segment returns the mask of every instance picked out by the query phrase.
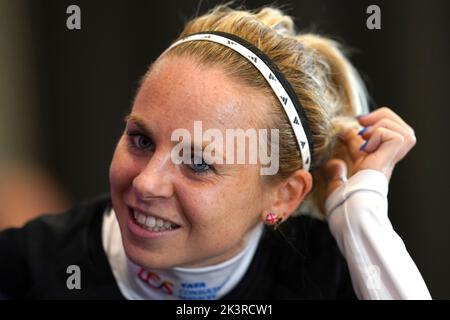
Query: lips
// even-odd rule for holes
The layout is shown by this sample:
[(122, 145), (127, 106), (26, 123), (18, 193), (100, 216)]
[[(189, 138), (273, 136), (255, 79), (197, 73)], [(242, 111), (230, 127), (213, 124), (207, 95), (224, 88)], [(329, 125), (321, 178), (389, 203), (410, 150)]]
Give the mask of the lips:
[(152, 231), (156, 232), (160, 231), (169, 230), (179, 227), (179, 226), (167, 220), (155, 217), (154, 215), (150, 215), (138, 210), (133, 210), (133, 217), (138, 224)]
[(152, 213), (149, 213), (139, 209), (131, 207), (128, 207), (129, 213), (130, 224), (133, 230), (137, 232), (137, 227), (142, 230), (138, 231), (139, 235), (145, 235), (145, 233), (160, 234), (171, 232), (181, 227), (179, 225), (169, 220), (160, 217)]

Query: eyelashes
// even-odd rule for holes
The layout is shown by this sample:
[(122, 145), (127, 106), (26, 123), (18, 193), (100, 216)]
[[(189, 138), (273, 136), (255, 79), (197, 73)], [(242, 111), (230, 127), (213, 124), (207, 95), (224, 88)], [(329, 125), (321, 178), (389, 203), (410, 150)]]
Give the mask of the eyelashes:
[[(126, 133), (127, 135), (127, 142), (128, 146), (134, 153), (143, 154), (154, 151), (155, 146), (153, 141), (145, 135), (137, 131), (130, 131)], [(207, 164), (203, 158), (200, 159), (192, 154), (191, 163), (186, 165), (194, 174), (199, 175), (206, 175), (216, 172), (213, 166)], [(201, 163), (194, 163), (199, 162)]]
[(142, 151), (149, 150), (153, 149), (154, 145), (152, 140), (144, 135), (138, 132), (129, 132), (127, 133), (128, 139), (128, 145), (133, 149), (136, 151)]
[[(204, 175), (210, 173), (208, 172), (213, 170), (211, 166), (206, 163), (203, 158), (201, 158), (201, 162), (202, 163), (196, 164), (194, 160), (196, 160), (192, 156), (191, 163), (187, 165), (189, 166), (191, 170), (197, 174)], [(196, 162), (200, 162), (200, 161), (198, 161)]]

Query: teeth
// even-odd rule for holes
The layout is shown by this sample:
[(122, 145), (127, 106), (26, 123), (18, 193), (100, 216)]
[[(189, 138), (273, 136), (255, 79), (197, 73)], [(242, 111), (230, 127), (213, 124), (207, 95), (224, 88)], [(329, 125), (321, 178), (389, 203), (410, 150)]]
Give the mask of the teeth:
[(143, 215), (139, 214), (137, 220), (140, 224), (145, 224), (146, 219), (145, 215)]
[(155, 226), (156, 222), (156, 219), (153, 217), (150, 216), (146, 218), (146, 226), (151, 228)]
[(157, 218), (151, 216), (147, 216), (137, 211), (133, 211), (133, 215), (138, 224), (139, 224), (149, 230), (155, 232), (163, 231), (167, 230), (171, 230), (175, 227), (174, 226), (173, 224), (167, 221)]

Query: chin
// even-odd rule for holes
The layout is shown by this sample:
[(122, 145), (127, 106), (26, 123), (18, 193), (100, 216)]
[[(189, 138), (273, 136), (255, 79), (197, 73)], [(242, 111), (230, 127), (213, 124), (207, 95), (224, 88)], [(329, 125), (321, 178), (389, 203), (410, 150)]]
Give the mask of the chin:
[(125, 253), (130, 260), (134, 263), (146, 269), (165, 269), (175, 267), (179, 265), (181, 261), (176, 261), (179, 259), (174, 259), (172, 254), (160, 253), (158, 249), (154, 251), (150, 249), (144, 247), (138, 243), (136, 244), (125, 235), (122, 239), (124, 249)]

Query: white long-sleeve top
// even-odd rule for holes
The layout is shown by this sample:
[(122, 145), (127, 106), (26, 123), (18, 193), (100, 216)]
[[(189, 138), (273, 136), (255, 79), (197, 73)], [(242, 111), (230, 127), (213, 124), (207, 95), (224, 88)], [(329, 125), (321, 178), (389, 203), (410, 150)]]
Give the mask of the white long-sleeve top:
[(355, 292), (359, 299), (431, 299), (428, 289), (419, 271), (398, 234), (394, 230), (388, 217), (388, 181), (385, 175), (379, 171), (366, 169), (358, 172), (330, 194), (326, 200), (325, 207), (330, 230), (347, 262)]

